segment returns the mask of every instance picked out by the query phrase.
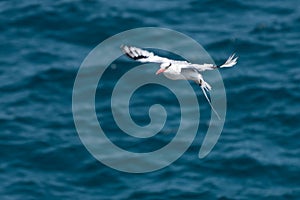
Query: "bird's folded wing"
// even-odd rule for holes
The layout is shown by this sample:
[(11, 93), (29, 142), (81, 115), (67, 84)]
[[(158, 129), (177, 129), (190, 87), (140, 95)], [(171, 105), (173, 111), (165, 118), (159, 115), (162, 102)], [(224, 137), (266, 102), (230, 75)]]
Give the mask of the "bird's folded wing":
[(200, 71), (196, 68), (191, 66), (189, 67), (181, 67), (180, 69), (181, 71), (179, 72), (184, 73), (197, 73), (197, 75)]
[(160, 63), (169, 62), (172, 61), (166, 58), (155, 55), (151, 52), (138, 48), (137, 47), (129, 46), (123, 45), (125, 46), (121, 46), (122, 51), (129, 57), (137, 61), (142, 62), (147, 62)]
[(206, 64), (190, 64), (184, 67), (185, 68), (191, 68), (195, 69), (199, 72), (202, 72), (208, 70), (212, 70), (217, 68), (217, 66), (213, 64), (208, 64), (204, 63)]

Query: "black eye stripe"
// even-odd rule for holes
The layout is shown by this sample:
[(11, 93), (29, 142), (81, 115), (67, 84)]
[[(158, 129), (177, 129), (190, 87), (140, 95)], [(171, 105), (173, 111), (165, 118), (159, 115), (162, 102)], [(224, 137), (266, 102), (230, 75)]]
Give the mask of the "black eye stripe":
[(167, 69), (171, 66), (171, 62), (166, 68)]

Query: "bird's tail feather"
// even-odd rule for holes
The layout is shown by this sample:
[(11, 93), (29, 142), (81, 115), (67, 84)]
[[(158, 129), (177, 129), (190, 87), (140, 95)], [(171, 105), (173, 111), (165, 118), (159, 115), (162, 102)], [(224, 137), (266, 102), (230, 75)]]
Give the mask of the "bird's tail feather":
[(201, 86), (201, 88), (206, 98), (214, 113), (215, 113), (219, 120), (221, 119), (217, 112), (212, 105), (210, 99), (209, 99), (207, 94), (206, 91), (205, 87)]
[(238, 57), (235, 57), (235, 54), (232, 54), (223, 65), (219, 66), (219, 68), (227, 67), (231, 67), (234, 66), (237, 62)]

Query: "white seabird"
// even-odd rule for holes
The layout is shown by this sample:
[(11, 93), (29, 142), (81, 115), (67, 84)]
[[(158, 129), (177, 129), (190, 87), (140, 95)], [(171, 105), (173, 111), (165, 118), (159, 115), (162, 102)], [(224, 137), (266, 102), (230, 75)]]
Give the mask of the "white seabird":
[(212, 109), (219, 119), (220, 119), (218, 114), (212, 105), (210, 101), (206, 92), (211, 90), (213, 88), (206, 82), (205, 82), (201, 73), (202, 72), (208, 70), (213, 70), (215, 69), (234, 66), (237, 62), (238, 57), (235, 57), (235, 54), (231, 55), (224, 64), (219, 66), (212, 64), (193, 64), (186, 61), (174, 60), (163, 57), (158, 56), (151, 52), (132, 46), (122, 45), (121, 48), (124, 53), (129, 57), (137, 61), (144, 63), (148, 62), (153, 63), (160, 63), (160, 69), (155, 73), (158, 74), (162, 73), (168, 78), (174, 80), (192, 80), (196, 82), (201, 88), (206, 98)]

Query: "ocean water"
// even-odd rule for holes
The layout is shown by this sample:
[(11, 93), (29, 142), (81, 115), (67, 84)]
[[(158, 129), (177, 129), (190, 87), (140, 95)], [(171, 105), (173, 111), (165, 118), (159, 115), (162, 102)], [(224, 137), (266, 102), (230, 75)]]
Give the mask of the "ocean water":
[[(0, 199), (229, 199), (300, 199), (300, 148), (299, 144), (300, 104), (300, 68), (299, 64), (300, 52), (300, 2), (296, 0), (280, 1), (205, 0), (169, 1), (113, 1), (81, 0), (41, 1), (31, 0), (25, 1), (5, 0), (0, 2), (0, 82), (1, 103), (0, 108)], [(238, 65), (233, 69), (221, 71), (227, 95), (227, 112), (225, 124), (220, 139), (209, 155), (201, 160), (197, 156), (209, 120), (210, 106), (206, 103), (201, 104), (201, 119), (196, 139), (182, 157), (167, 167), (150, 173), (138, 174), (125, 173), (112, 169), (95, 159), (85, 148), (78, 135), (74, 124), (72, 112), (72, 94), (74, 82), (81, 63), (91, 50), (104, 40), (125, 30), (142, 27), (160, 27), (172, 29), (183, 33), (194, 39), (202, 45), (218, 64), (235, 51), (239, 57)], [(115, 125), (109, 106), (109, 92), (101, 91), (96, 98), (96, 108), (98, 119), (116, 145), (133, 152), (148, 152), (162, 147), (172, 140), (174, 130), (179, 126), (180, 114), (177, 101), (173, 94), (165, 88), (147, 85), (138, 89), (132, 97), (132, 115), (137, 124), (144, 125), (149, 124), (148, 108), (159, 99), (170, 114), (163, 130), (166, 134), (140, 141), (133, 140), (120, 131)], [(110, 70), (102, 82), (109, 88), (113, 86), (113, 81), (129, 69)], [(124, 57), (122, 62), (130, 68), (134, 63)], [(198, 90), (199, 100), (205, 102), (203, 95)], [(104, 101), (98, 96), (105, 97)]]

